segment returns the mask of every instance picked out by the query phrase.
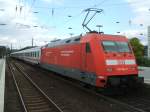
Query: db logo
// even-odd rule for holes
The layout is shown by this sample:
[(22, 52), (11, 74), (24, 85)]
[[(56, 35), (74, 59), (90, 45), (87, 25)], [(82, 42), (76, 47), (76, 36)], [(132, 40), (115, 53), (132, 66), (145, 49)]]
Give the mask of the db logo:
[(125, 62), (124, 60), (118, 60), (118, 64), (122, 65), (126, 63)]

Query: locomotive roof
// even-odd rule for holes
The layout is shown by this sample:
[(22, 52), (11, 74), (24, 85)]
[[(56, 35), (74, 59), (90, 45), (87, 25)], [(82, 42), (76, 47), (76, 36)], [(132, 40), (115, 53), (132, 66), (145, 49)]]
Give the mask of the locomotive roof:
[(71, 37), (66, 39), (60, 40), (61, 39), (54, 41), (52, 41), (45, 46), (46, 47), (53, 47), (59, 45), (69, 44), (74, 43), (79, 43), (82, 36), (83, 35), (78, 35), (80, 36)]
[[(60, 39), (52, 41), (46, 45), (44, 46), (48, 48), (49, 47), (54, 47), (59, 45), (63, 45), (75, 43), (79, 43), (82, 37), (82, 35), (78, 35), (80, 36), (71, 37), (66, 39), (60, 40)], [(116, 37), (116, 39), (122, 38), (126, 38), (126, 37), (121, 35), (117, 35), (103, 34), (94, 33), (90, 33), (88, 34), (93, 34), (100, 35), (105, 37), (109, 36), (109, 38), (113, 37), (112, 38)], [(86, 35), (85, 34), (85, 36), (86, 36)], [(84, 37), (84, 36), (83, 35), (83, 37)]]

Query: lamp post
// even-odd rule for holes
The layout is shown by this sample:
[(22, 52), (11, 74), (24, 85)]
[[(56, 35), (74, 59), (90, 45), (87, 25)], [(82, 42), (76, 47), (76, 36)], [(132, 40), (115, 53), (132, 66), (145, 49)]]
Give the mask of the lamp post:
[(68, 29), (72, 29), (70, 26)]
[(8, 24), (2, 23), (0, 23), (1, 26), (4, 26)]
[(0, 11), (5, 11), (5, 9), (0, 9)]
[[(73, 33), (69, 33), (72, 38)], [(70, 30), (72, 30), (72, 27), (67, 28)]]
[(96, 25), (97, 28), (98, 26), (98, 32), (100, 35), (100, 28), (104, 26), (100, 25)]
[(33, 13), (40, 13), (38, 11), (34, 11)]
[(73, 16), (69, 15), (67, 16), (70, 18)]
[(69, 33), (71, 37), (75, 34), (72, 33)]

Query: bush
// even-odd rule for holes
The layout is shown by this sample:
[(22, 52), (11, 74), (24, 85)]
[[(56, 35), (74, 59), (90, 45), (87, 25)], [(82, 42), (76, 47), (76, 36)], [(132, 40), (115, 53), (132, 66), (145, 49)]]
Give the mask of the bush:
[(141, 66), (150, 67), (150, 59), (149, 59), (145, 57), (141, 57), (136, 59), (138, 65)]

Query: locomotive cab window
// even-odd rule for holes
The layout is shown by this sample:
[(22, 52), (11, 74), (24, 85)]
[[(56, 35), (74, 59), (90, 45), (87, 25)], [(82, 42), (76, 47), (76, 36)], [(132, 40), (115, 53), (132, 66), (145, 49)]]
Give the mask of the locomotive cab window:
[(90, 44), (88, 43), (86, 43), (86, 53), (90, 53), (91, 51)]
[(123, 42), (111, 41), (103, 41), (102, 43), (103, 47), (106, 52), (131, 52), (131, 51), (127, 42)]
[(128, 43), (126, 42), (116, 42), (116, 43), (118, 47), (119, 52), (131, 52), (131, 50)]

